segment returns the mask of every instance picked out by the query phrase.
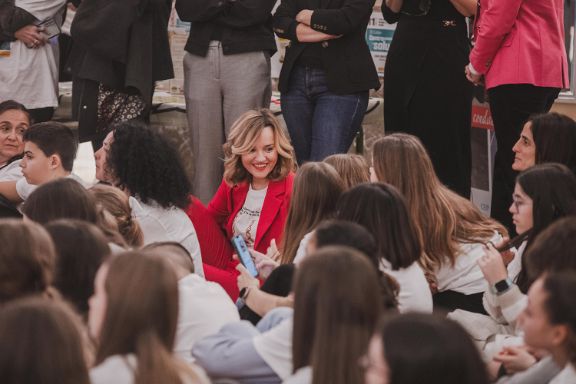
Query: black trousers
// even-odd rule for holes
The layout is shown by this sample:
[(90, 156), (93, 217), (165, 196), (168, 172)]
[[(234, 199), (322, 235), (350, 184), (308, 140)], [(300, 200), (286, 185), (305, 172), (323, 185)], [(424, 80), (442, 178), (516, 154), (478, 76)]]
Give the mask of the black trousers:
[(439, 313), (447, 313), (459, 309), (465, 310), (471, 312), (487, 315), (483, 305), (483, 292), (467, 295), (459, 292), (451, 291), (445, 291), (443, 292), (439, 292), (433, 295), (434, 312)]
[(514, 159), (512, 148), (518, 139), (524, 125), (531, 115), (542, 113), (547, 113), (560, 92), (560, 88), (540, 87), (529, 84), (510, 84), (496, 87), (488, 90), (489, 102), (494, 125), (497, 144), (497, 149), (494, 167), (491, 210), (491, 216), (507, 227), (511, 235), (515, 233), (509, 208), (512, 202), (512, 196), (517, 172), (511, 169)]

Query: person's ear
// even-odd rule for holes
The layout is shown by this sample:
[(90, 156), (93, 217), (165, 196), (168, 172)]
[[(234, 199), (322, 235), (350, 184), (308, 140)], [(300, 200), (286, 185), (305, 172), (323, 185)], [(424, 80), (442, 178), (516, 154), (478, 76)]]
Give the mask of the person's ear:
[(569, 331), (567, 326), (565, 325), (555, 325), (552, 332), (552, 340), (553, 344), (559, 346), (565, 343), (568, 337), (568, 333)]
[(56, 154), (54, 154), (49, 156), (49, 163), (50, 169), (54, 170), (59, 168), (61, 165), (61, 161), (60, 157)]

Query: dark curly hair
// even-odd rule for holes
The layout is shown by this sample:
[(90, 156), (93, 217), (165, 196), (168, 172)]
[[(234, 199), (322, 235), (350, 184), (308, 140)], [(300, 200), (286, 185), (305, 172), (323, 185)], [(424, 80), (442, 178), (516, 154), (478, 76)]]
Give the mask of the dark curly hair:
[(114, 139), (110, 147), (107, 162), (120, 188), (127, 188), (133, 196), (137, 197), (146, 204), (154, 201), (164, 208), (175, 206), (184, 209), (188, 206), (191, 189), (191, 184), (186, 174), (177, 150), (162, 136), (140, 121), (133, 120), (120, 123), (114, 127)]

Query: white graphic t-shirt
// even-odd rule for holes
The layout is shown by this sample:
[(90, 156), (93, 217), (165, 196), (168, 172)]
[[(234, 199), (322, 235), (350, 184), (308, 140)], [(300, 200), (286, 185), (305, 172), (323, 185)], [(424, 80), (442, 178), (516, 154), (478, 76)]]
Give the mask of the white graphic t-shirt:
[(264, 200), (267, 192), (267, 188), (259, 190), (254, 190), (250, 184), (250, 187), (246, 199), (243, 206), (236, 216), (233, 223), (233, 232), (235, 236), (241, 234), (249, 248), (253, 248), (256, 237), (256, 233), (261, 212)]

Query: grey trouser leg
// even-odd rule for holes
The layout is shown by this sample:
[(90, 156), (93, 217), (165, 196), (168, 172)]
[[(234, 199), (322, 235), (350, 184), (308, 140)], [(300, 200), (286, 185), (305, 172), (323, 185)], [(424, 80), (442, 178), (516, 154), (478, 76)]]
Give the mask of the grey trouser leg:
[(193, 180), (193, 192), (205, 205), (211, 200), (221, 181), (223, 172), (223, 159), (222, 146), (233, 122), (243, 113), (250, 109), (269, 107), (271, 93), (270, 72), (270, 60), (268, 54), (261, 51), (223, 56), (220, 42), (211, 42), (207, 56), (201, 57), (186, 53), (184, 59), (185, 91), (188, 123), (194, 156), (195, 172)]

